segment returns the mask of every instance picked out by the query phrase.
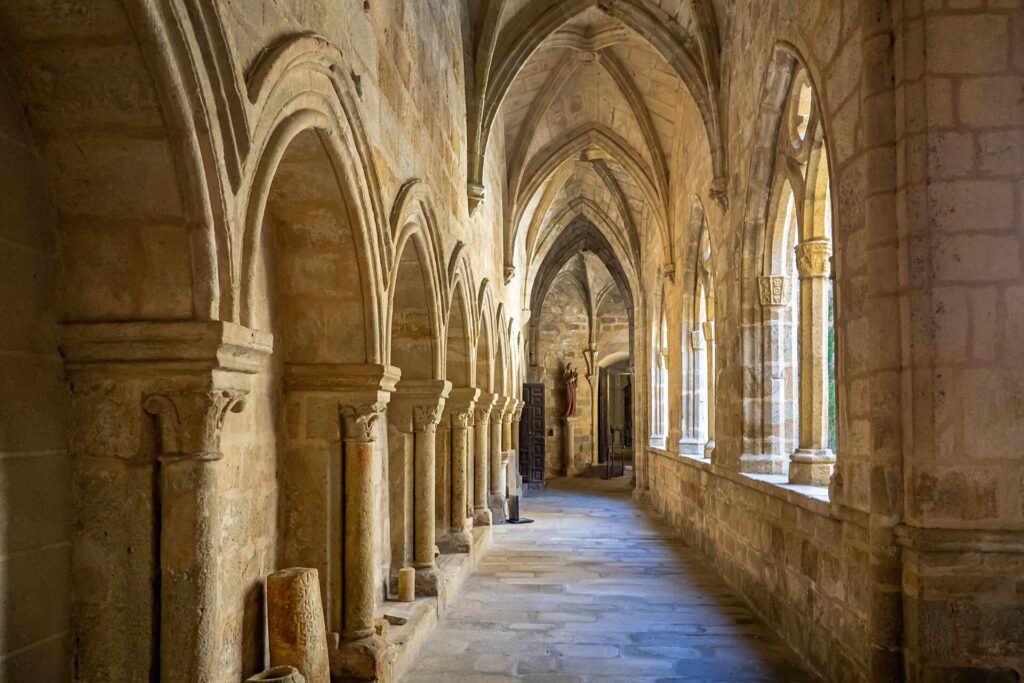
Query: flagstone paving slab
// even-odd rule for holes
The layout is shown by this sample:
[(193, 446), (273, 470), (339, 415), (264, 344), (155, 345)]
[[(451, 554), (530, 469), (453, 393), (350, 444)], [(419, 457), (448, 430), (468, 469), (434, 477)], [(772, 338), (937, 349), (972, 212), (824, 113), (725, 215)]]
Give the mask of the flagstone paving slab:
[(484, 683), (514, 681), (530, 683), (662, 683), (704, 681), (755, 681), (795, 683), (820, 680), (806, 669), (796, 655), (727, 587), (723, 580), (652, 511), (633, 503), (622, 481), (555, 480), (544, 490), (524, 498), (522, 514), (537, 520), (531, 525), (496, 525), (492, 547), (423, 648), (416, 665), (402, 683)]

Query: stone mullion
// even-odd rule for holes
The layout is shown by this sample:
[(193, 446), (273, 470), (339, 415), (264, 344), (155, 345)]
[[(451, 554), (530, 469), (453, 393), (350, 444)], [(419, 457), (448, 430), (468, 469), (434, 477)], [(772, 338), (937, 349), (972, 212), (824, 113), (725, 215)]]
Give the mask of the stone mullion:
[(714, 325), (713, 321), (703, 323), (702, 328), (707, 347), (705, 356), (707, 365), (706, 376), (706, 385), (708, 421), (708, 428), (707, 441), (704, 446), (703, 457), (710, 460), (716, 447), (715, 436), (716, 402), (715, 379), (715, 344)]
[(681, 431), (681, 437), (678, 443), (678, 452), (685, 455), (694, 456), (702, 455), (704, 443), (700, 438), (699, 430), (700, 414), (700, 404), (699, 400), (700, 392), (699, 382), (702, 374), (698, 365), (700, 361), (700, 350), (703, 346), (703, 332), (694, 330), (689, 333), (683, 346), (685, 353), (684, 373), (682, 379), (685, 390), (682, 394), (681, 414), (686, 417), (682, 418)]
[(828, 362), (827, 349), (828, 303), (827, 299), (830, 270), (831, 245), (827, 239), (806, 240), (797, 246), (797, 262), (801, 280), (800, 295), (800, 335), (799, 446), (791, 458), (789, 477), (790, 483), (827, 486), (835, 461), (834, 455), (828, 447)]
[(759, 401), (761, 405), (761, 427), (759, 437), (759, 448), (756, 452), (741, 458), (741, 472), (768, 474), (781, 474), (785, 472), (795, 445), (787, 433), (787, 428), (793, 422), (794, 403), (792, 397), (786, 390), (786, 372), (796, 368), (787, 368), (787, 346), (789, 338), (789, 306), (792, 293), (792, 279), (786, 276), (763, 276), (758, 280), (763, 323), (761, 388)]

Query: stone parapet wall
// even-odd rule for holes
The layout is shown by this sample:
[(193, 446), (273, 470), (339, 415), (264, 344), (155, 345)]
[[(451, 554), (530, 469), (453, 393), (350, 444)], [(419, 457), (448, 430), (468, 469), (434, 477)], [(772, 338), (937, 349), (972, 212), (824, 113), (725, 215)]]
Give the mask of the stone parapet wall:
[(727, 581), (814, 669), (832, 681), (868, 681), (868, 605), (871, 600), (866, 530), (861, 519), (839, 519), (827, 502), (702, 461), (657, 450), (649, 450), (652, 505), (667, 518), (683, 539), (698, 548)]

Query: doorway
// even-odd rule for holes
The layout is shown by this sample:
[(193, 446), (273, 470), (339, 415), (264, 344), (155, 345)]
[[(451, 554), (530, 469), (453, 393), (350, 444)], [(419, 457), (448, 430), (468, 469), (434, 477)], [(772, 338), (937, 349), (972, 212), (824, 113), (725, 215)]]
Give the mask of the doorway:
[(623, 469), (630, 456), (633, 438), (632, 419), (632, 370), (628, 359), (624, 359), (600, 370), (598, 401), (599, 439), (598, 462), (609, 467), (611, 476), (621, 476), (620, 462)]

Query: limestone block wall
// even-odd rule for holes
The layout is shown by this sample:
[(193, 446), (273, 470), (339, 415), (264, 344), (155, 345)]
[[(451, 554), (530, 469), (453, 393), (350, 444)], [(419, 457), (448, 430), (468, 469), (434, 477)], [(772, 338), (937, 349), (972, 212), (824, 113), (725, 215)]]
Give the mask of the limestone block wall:
[(13, 97), (9, 74), (0, 72), (0, 185), (3, 189), (0, 218), (0, 406), (0, 545), (0, 680), (68, 680), (71, 674), (70, 637), (70, 531), (72, 504), (67, 440), (68, 394), (56, 340), (58, 255), (54, 221), (56, 215), (20, 104)]
[(869, 681), (868, 640), (870, 592), (867, 531), (864, 518), (838, 519), (826, 501), (816, 500), (693, 458), (651, 450), (651, 500), (656, 509), (667, 518), (686, 541), (700, 550), (716, 565), (730, 585), (816, 669), (832, 681)]
[(593, 441), (592, 436), (592, 406), (594, 391), (587, 379), (584, 352), (589, 346), (589, 315), (579, 289), (569, 278), (562, 276), (554, 283), (545, 300), (541, 319), (538, 351), (545, 389), (545, 470), (549, 477), (565, 471), (563, 437), (566, 404), (563, 375), (566, 364), (572, 363), (579, 375), (575, 429), (574, 464), (581, 468), (588, 466), (592, 458)]

